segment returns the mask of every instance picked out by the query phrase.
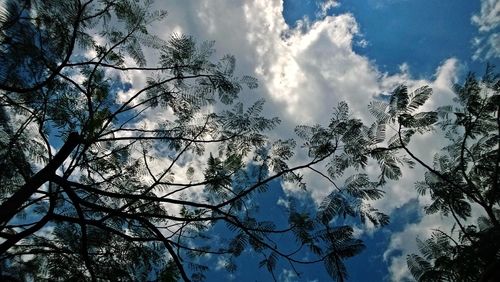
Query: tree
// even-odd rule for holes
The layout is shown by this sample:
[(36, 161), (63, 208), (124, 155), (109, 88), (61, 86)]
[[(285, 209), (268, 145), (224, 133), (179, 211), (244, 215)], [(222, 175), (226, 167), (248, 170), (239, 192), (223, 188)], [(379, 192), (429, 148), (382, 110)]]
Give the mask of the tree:
[[(407, 260), (410, 271), (417, 281), (498, 281), (500, 274), (498, 270), (500, 263), (500, 209), (499, 168), (500, 154), (499, 150), (500, 132), (500, 103), (499, 99), (500, 81), (492, 66), (488, 65), (484, 76), (480, 81), (471, 72), (462, 85), (455, 85), (456, 96), (454, 105), (443, 106), (429, 112), (417, 111), (433, 93), (429, 87), (420, 88), (410, 94), (405, 86), (398, 87), (387, 101), (373, 102), (370, 106), (381, 126), (389, 126), (397, 132), (389, 141), (388, 147), (404, 151), (414, 161), (426, 169), (424, 180), (416, 183), (416, 189), (422, 195), (429, 194), (433, 202), (424, 209), (428, 214), (439, 213), (453, 218), (455, 225), (449, 233), (445, 230), (435, 230), (431, 238), (424, 241), (417, 240), (421, 255), (415, 254), (408, 255)], [(433, 164), (427, 164), (419, 158), (417, 153), (410, 150), (408, 144), (415, 133), (437, 132), (438, 127), (449, 142), (434, 158)]]
[[(227, 271), (236, 271), (235, 258), (249, 247), (262, 257), (261, 267), (266, 267), (272, 275), (281, 262), (295, 269), (295, 265), (322, 262), (333, 279), (344, 281), (348, 275), (343, 260), (358, 254), (364, 247), (362, 241), (354, 237), (352, 227), (341, 223), (346, 216), (370, 221), (377, 226), (387, 224), (389, 218), (366, 203), (382, 196), (380, 188), (386, 178), (397, 179), (401, 172), (395, 165), (398, 160), (390, 150), (377, 148), (383, 128), (375, 126), (366, 127), (357, 119), (351, 117), (346, 103), (340, 103), (327, 126), (299, 126), (296, 130), (302, 146), (298, 149), (294, 140), (270, 140), (264, 133), (278, 125), (279, 119), (262, 117), (263, 99), (246, 108), (237, 98), (244, 85), (251, 89), (258, 86), (253, 77), (235, 75), (235, 59), (229, 55), (214, 63), (213, 41), (197, 45), (192, 38), (184, 35), (174, 35), (166, 41), (150, 33), (147, 27), (153, 22), (164, 18), (167, 12), (150, 10), (150, 0), (142, 4), (133, 0), (7, 1), (0, 14), (0, 160), (2, 168), (0, 172), (0, 278), (11, 281), (32, 280), (111, 280), (200, 281), (208, 269), (203, 258), (209, 254), (225, 259)], [(292, 205), (286, 212), (289, 223), (280, 227), (256, 211), (258, 193), (265, 193), (272, 181), (285, 181), (306, 189), (302, 173), (306, 169), (326, 180), (333, 190), (314, 213)], [(374, 183), (362, 171), (370, 157), (376, 158), (382, 169), (380, 181)], [(295, 167), (288, 164), (297, 150), (305, 150), (308, 159)], [(122, 81), (122, 77), (135, 74), (147, 77), (146, 83), (130, 85)], [(336, 185), (334, 181), (348, 169), (357, 169), (359, 173), (347, 178), (345, 185)], [(212, 231), (215, 226), (225, 226), (229, 238), (222, 238)], [(145, 50), (158, 62), (153, 66), (147, 63)], [(292, 238), (283, 245), (276, 239), (284, 236)], [(299, 259), (307, 252), (312, 260)]]

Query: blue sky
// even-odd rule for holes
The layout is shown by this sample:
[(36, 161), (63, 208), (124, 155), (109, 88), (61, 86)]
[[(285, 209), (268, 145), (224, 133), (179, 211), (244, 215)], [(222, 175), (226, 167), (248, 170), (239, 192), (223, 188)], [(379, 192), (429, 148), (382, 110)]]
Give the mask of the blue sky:
[[(479, 34), (477, 27), (472, 24), (471, 17), (480, 10), (481, 1), (457, 0), (440, 1), (426, 0), (391, 0), (367, 1), (340, 1), (339, 5), (329, 10), (326, 15), (351, 13), (359, 25), (360, 31), (353, 45), (354, 52), (368, 58), (383, 72), (398, 73), (403, 63), (408, 66), (412, 77), (428, 79), (432, 78), (436, 70), (446, 59), (455, 58), (467, 69), (480, 74), (484, 69), (484, 60), (498, 65), (498, 56), (494, 58), (473, 59), (474, 49), (472, 42)], [(385, 260), (383, 255), (389, 244), (391, 233), (401, 231), (405, 225), (417, 222), (421, 216), (417, 200), (411, 200), (392, 212), (390, 225), (363, 237), (368, 247), (363, 254), (350, 260), (348, 264), (352, 281), (382, 281), (391, 279), (388, 269), (389, 261)], [(318, 15), (319, 1), (284, 0), (283, 15), (288, 25), (296, 26), (298, 22), (306, 20), (312, 23), (323, 19), (324, 15)], [(327, 281), (328, 278), (316, 272), (320, 281)], [(396, 252), (391, 255), (406, 255)]]
[[(268, 133), (271, 140), (294, 138), (294, 126), (302, 124), (327, 124), (334, 107), (341, 101), (348, 102), (353, 116), (368, 123), (374, 120), (367, 111), (367, 104), (381, 94), (393, 90), (397, 85), (406, 84), (410, 91), (427, 84), (435, 90), (428, 104), (433, 107), (451, 103), (453, 96), (452, 86), (469, 70), (481, 74), (487, 61), (500, 66), (500, 2), (496, 0), (235, 0), (157, 0), (155, 6), (169, 11), (166, 21), (152, 25), (151, 32), (167, 40), (173, 33), (192, 35), (198, 42), (215, 40), (216, 57), (220, 58), (226, 53), (234, 55), (237, 60), (237, 74), (255, 76), (259, 81), (259, 88), (254, 90), (244, 89), (239, 99), (247, 106), (264, 97), (266, 102), (263, 115), (279, 117), (282, 121), (278, 128)], [(423, 169), (418, 168), (411, 170), (405, 169), (401, 180), (385, 184), (385, 197), (370, 204), (392, 217), (387, 227), (376, 229), (353, 220), (338, 219), (337, 223), (354, 224), (357, 236), (365, 241), (367, 248), (362, 254), (347, 261), (351, 281), (411, 281), (405, 261), (406, 255), (416, 251), (416, 238), (427, 238), (433, 228), (451, 229), (450, 220), (439, 215), (423, 216), (423, 207), (429, 203), (429, 197), (419, 197), (412, 185), (423, 177)], [(259, 219), (272, 220), (278, 228), (287, 225), (287, 202), (294, 201), (301, 210), (313, 213), (324, 198), (332, 192), (333, 186), (309, 171), (300, 171), (308, 185), (307, 192), (278, 180), (271, 183), (267, 192), (256, 196), (247, 204), (256, 207)], [(216, 255), (202, 259), (212, 267), (206, 274), (208, 281), (272, 281), (271, 275), (263, 268), (257, 267), (261, 259), (247, 249), (237, 260), (238, 270), (230, 275), (221, 269), (221, 261)], [(331, 281), (322, 264), (297, 266), (300, 277), (294, 275), (289, 265), (281, 259), (275, 274), (278, 281), (287, 282), (304, 281)], [(113, 89), (117, 91), (117, 100), (125, 100), (145, 85), (147, 73), (135, 72), (117, 75)], [(437, 136), (428, 134), (415, 137), (409, 148), (424, 161), (431, 162), (433, 153), (446, 144)], [(207, 161), (198, 156), (190, 156), (176, 163), (174, 168), (176, 180), (184, 180), (188, 166), (195, 168), (194, 179), (203, 179)], [(134, 126), (147, 129), (165, 121), (171, 113), (146, 110)], [(222, 239), (234, 236), (222, 223), (213, 227), (213, 235)], [(299, 148), (290, 165), (303, 164), (307, 158)], [(291, 236), (279, 235), (275, 239), (285, 249), (290, 246)], [(368, 163), (366, 173), (375, 178), (379, 172), (376, 164)], [(191, 194), (179, 195), (202, 201), (203, 192), (190, 190)], [(145, 53), (151, 65), (157, 63), (158, 53)], [(207, 111), (224, 110), (223, 106), (211, 104)], [(218, 148), (207, 145), (206, 154), (217, 153)], [(163, 171), (159, 162), (149, 166), (154, 171)], [(158, 156), (165, 157), (164, 151), (158, 150)], [(317, 170), (326, 170), (323, 163)], [(175, 214), (177, 206), (168, 211)], [(192, 244), (204, 244), (193, 239)], [(300, 251), (296, 256), (308, 256)], [(344, 179), (335, 179), (339, 184)]]
[[(329, 10), (326, 15), (351, 13), (359, 25), (360, 31), (353, 45), (354, 52), (367, 57), (383, 72), (398, 73), (403, 62), (408, 66), (412, 77), (430, 79), (435, 74), (435, 70), (447, 59), (454, 57), (468, 69), (480, 73), (484, 70), (484, 60), (473, 60), (474, 47), (471, 43), (474, 37), (478, 36), (478, 28), (471, 23), (471, 16), (480, 10), (481, 1), (457, 0), (440, 1), (426, 0), (391, 0), (369, 1), (340, 1), (340, 5)], [(348, 264), (350, 268), (351, 281), (377, 281), (392, 280), (389, 271), (389, 261), (385, 260), (383, 255), (389, 244), (391, 233), (399, 232), (408, 224), (418, 222), (420, 217), (419, 206), (416, 200), (411, 200), (392, 212), (390, 225), (364, 237), (367, 247), (363, 254), (350, 260)], [(288, 25), (295, 26), (305, 18), (311, 22), (323, 19), (324, 15), (318, 15), (319, 1), (284, 0), (283, 16)], [(487, 59), (498, 66), (498, 57)], [(318, 275), (319, 281), (328, 281), (327, 277)], [(407, 255), (396, 252), (391, 255)]]
[[(471, 60), (475, 49), (471, 43), (474, 37), (478, 35), (478, 30), (471, 22), (471, 16), (479, 11), (481, 5), (480, 1), (460, 0), (446, 0), (442, 1), (426, 0), (366, 0), (362, 1), (341, 1), (339, 6), (331, 9), (328, 14), (352, 13), (360, 26), (359, 42), (363, 39), (367, 41), (366, 47), (356, 44), (352, 47), (357, 53), (369, 57), (383, 71), (392, 73), (397, 72), (401, 63), (407, 63), (413, 75), (427, 77), (433, 75), (436, 68), (446, 59), (453, 57), (457, 58), (470, 69), (479, 73), (484, 69), (483, 60)], [(283, 14), (285, 20), (289, 25), (294, 26), (298, 20), (302, 20), (305, 16), (311, 21), (317, 20), (318, 5), (321, 0), (285, 0)], [(489, 58), (492, 63), (498, 62), (498, 58)]]
[[(233, 54), (237, 60), (237, 72), (254, 76), (259, 79), (259, 88), (252, 91), (243, 91), (241, 98), (244, 103), (249, 104), (262, 97), (266, 99), (265, 115), (281, 117), (282, 123), (278, 129), (270, 133), (272, 138), (294, 138), (293, 129), (298, 124), (323, 124), (328, 121), (332, 109), (340, 101), (347, 101), (356, 116), (370, 122), (366, 107), (370, 100), (402, 83), (413, 89), (427, 84), (435, 90), (429, 104), (435, 106), (449, 102), (453, 99), (452, 84), (469, 70), (482, 73), (486, 60), (499, 66), (500, 44), (498, 35), (500, 3), (489, 0), (374, 0), (352, 1), (292, 0), (184, 1), (166, 0), (156, 4), (170, 12), (165, 24), (154, 26), (152, 30), (167, 39), (173, 32), (189, 34), (199, 41), (216, 40), (217, 57), (226, 53)], [(387, 183), (385, 198), (372, 204), (391, 216), (391, 225), (375, 230), (358, 226), (360, 235), (368, 247), (361, 255), (347, 261), (352, 281), (405, 281), (410, 278), (405, 261), (406, 254), (416, 251), (415, 239), (428, 237), (432, 228), (451, 228), (450, 221), (439, 216), (422, 216), (422, 209), (428, 202), (427, 198), (417, 196), (412, 184), (422, 178), (423, 170), (417, 169), (403, 171), (405, 177), (397, 182)], [(309, 183), (309, 194), (305, 195), (293, 187), (284, 186), (275, 181), (267, 193), (255, 199), (263, 216), (270, 216), (278, 226), (286, 220), (280, 213), (282, 200), (288, 197), (297, 197), (305, 209), (313, 209), (333, 189), (305, 172), (304, 177)], [(272, 281), (266, 270), (258, 268), (258, 258), (246, 251), (237, 261), (239, 265), (238, 271), (231, 275), (217, 268), (217, 257), (209, 258), (214, 266), (207, 275), (208, 281)], [(321, 265), (301, 267), (302, 277), (294, 277), (287, 265), (280, 264), (281, 268), (276, 275), (279, 281), (331, 281)], [(424, 160), (431, 161), (434, 153), (444, 142), (435, 136), (422, 136), (411, 147)], [(231, 233), (222, 226), (216, 226), (215, 233), (222, 237), (229, 237)], [(142, 81), (142, 77), (133, 76), (122, 78), (133, 85)], [(321, 4), (330, 3), (330, 9), (321, 10)], [(376, 174), (376, 168), (369, 166), (369, 173)], [(156, 116), (149, 116), (149, 121), (154, 124)], [(300, 163), (300, 153), (296, 161)]]
[[(499, 66), (500, 40), (498, 35), (500, 4), (493, 0), (351, 0), (217, 0), (197, 1), (158, 0), (155, 5), (169, 11), (166, 22), (153, 25), (152, 32), (166, 39), (173, 33), (184, 33), (192, 36), (199, 41), (214, 40), (218, 58), (227, 53), (233, 54), (237, 60), (237, 73), (254, 76), (259, 80), (259, 88), (255, 90), (244, 90), (239, 99), (247, 105), (263, 97), (266, 101), (264, 112), (265, 116), (277, 116), (283, 121), (277, 129), (269, 133), (272, 139), (296, 137), (293, 132), (295, 126), (301, 124), (323, 124), (328, 122), (332, 109), (341, 101), (347, 101), (355, 116), (369, 123), (372, 118), (367, 112), (367, 106), (370, 100), (404, 82), (411, 90), (426, 84), (434, 89), (434, 94), (429, 103), (433, 106), (449, 103), (453, 99), (452, 84), (469, 70), (482, 73), (486, 60)], [(356, 222), (357, 234), (364, 240), (367, 247), (362, 254), (347, 261), (351, 281), (407, 281), (410, 277), (405, 261), (406, 254), (416, 251), (416, 237), (428, 237), (432, 228), (451, 226), (450, 221), (439, 216), (422, 216), (423, 207), (428, 203), (428, 198), (417, 196), (412, 184), (422, 178), (423, 170), (404, 170), (404, 179), (386, 184), (384, 198), (372, 204), (391, 216), (391, 224), (381, 229), (366, 228)], [(273, 182), (268, 192), (253, 199), (253, 204), (259, 205), (259, 216), (273, 220), (277, 226), (286, 224), (286, 210), (283, 204), (286, 199), (294, 198), (304, 210), (312, 210), (334, 189), (313, 175), (304, 171), (304, 178), (308, 183), (308, 194), (277, 181)], [(218, 268), (219, 260), (213, 256), (207, 259), (212, 267), (207, 274), (207, 281), (272, 281), (270, 274), (257, 266), (261, 259), (246, 250), (237, 261), (239, 267), (237, 272), (230, 274)], [(279, 281), (331, 281), (321, 264), (298, 267), (302, 277), (295, 277), (285, 262), (280, 262), (276, 276)], [(423, 159), (430, 162), (434, 152), (445, 144), (436, 136), (416, 137), (410, 148)], [(119, 99), (130, 95), (145, 83), (145, 75), (139, 72), (120, 77), (122, 84), (114, 86), (120, 89)], [(146, 127), (163, 121), (160, 113), (146, 113), (142, 124), (137, 125)], [(216, 236), (230, 238), (232, 233), (220, 224), (213, 229)], [(194, 159), (189, 163), (198, 173), (204, 170), (204, 162)], [(369, 163), (367, 173), (376, 177), (378, 168)], [(299, 152), (292, 162), (303, 163), (304, 157)], [(284, 237), (277, 239), (285, 246), (290, 238)], [(181, 163), (178, 169), (180, 175), (187, 170)], [(157, 54), (147, 54), (148, 59), (154, 59)], [(329, 3), (329, 9), (320, 9)]]

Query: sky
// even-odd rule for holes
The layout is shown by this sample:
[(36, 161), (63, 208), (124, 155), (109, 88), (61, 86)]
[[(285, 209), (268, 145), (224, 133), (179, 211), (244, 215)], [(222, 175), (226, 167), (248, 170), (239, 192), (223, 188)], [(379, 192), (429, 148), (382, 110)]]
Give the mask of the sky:
[[(299, 124), (326, 124), (333, 109), (340, 101), (348, 101), (354, 115), (368, 122), (371, 118), (366, 109), (369, 101), (403, 83), (412, 89), (425, 85), (432, 87), (435, 93), (425, 107), (429, 109), (452, 102), (452, 84), (459, 81), (469, 70), (481, 74), (487, 62), (500, 65), (500, 0), (361, 0), (357, 1), (307, 0), (168, 0), (156, 2), (156, 6), (167, 10), (170, 14), (165, 21), (154, 25), (152, 31), (167, 39), (173, 32), (191, 35), (199, 41), (214, 40), (218, 56), (233, 54), (237, 60), (237, 73), (251, 75), (259, 79), (260, 88), (242, 93), (241, 100), (248, 104), (262, 97), (266, 98), (265, 115), (281, 117), (282, 122), (279, 128), (271, 133), (275, 138), (292, 137), (294, 127)], [(372, 204), (391, 216), (391, 225), (378, 229), (356, 225), (356, 234), (365, 241), (367, 248), (362, 254), (348, 261), (351, 281), (411, 281), (405, 259), (406, 255), (416, 251), (416, 238), (427, 238), (434, 228), (450, 228), (451, 220), (438, 215), (424, 216), (422, 208), (430, 201), (425, 197), (418, 197), (412, 184), (423, 177), (423, 169), (418, 168), (403, 171), (404, 178), (397, 182), (390, 182), (385, 186), (386, 196)], [(274, 181), (265, 197), (255, 199), (260, 204), (260, 214), (270, 216), (278, 225), (287, 219), (273, 216), (272, 209), (284, 209), (290, 196), (297, 197), (305, 209), (314, 209), (333, 188), (305, 173), (305, 177), (309, 184), (309, 194)], [(238, 261), (240, 268), (236, 273), (229, 274), (218, 268), (219, 262), (213, 257), (214, 270), (207, 274), (208, 281), (271, 281), (266, 270), (257, 268), (259, 259), (246, 251)], [(283, 264), (277, 276), (279, 281), (330, 281), (322, 265), (301, 267), (302, 277), (297, 277)], [(429, 161), (444, 143), (440, 136), (425, 135), (416, 137), (410, 146), (422, 159)], [(128, 76), (127, 85), (142, 84), (144, 79), (139, 75)], [(376, 167), (369, 165), (368, 172), (375, 175)], [(300, 156), (293, 161), (300, 162)]]

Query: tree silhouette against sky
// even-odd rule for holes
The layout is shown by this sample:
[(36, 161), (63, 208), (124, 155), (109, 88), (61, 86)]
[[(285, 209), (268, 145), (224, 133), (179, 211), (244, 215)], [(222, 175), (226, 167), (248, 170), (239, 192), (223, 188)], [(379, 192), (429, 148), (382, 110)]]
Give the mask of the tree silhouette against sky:
[[(382, 197), (378, 183), (370, 181), (366, 174), (355, 174), (328, 196), (314, 214), (291, 205), (284, 213), (289, 223), (277, 227), (272, 217), (257, 216), (255, 195), (266, 192), (272, 181), (281, 181), (307, 189), (300, 171), (309, 169), (333, 186), (333, 179), (349, 168), (363, 169), (378, 140), (375, 128), (369, 128), (350, 116), (347, 104), (340, 103), (327, 126), (299, 126), (296, 131), (300, 139), (300, 149), (294, 140), (271, 140), (264, 134), (278, 125), (279, 119), (260, 116), (264, 103), (261, 99), (247, 107), (238, 101), (238, 94), (246, 87), (252, 89), (258, 86), (253, 77), (235, 75), (235, 59), (228, 55), (215, 62), (212, 42), (197, 44), (187, 35), (175, 35), (165, 40), (149, 33), (148, 25), (167, 16), (165, 11), (152, 11), (150, 2), (92, 0), (88, 1), (8, 1), (1, 12), (0, 121), (1, 186), (0, 245), (2, 279), (21, 280), (101, 280), (202, 280), (208, 268), (199, 257), (215, 254), (225, 260), (225, 268), (231, 272), (236, 270), (235, 258), (249, 247), (261, 257), (259, 265), (267, 268), (273, 277), (279, 259), (295, 269), (295, 265), (322, 262), (332, 278), (342, 281), (348, 276), (343, 260), (359, 253), (364, 247), (362, 241), (353, 237), (353, 227), (335, 223), (335, 218), (349, 216), (378, 225), (387, 224), (389, 218), (364, 202)], [(296, 166), (287, 165), (296, 150), (303, 150), (308, 157)], [(124, 76), (137, 74), (147, 78), (146, 82), (132, 85), (122, 82)], [(210, 231), (220, 221), (228, 231), (228, 239)], [(374, 156), (384, 168), (392, 166), (381, 159), (391, 156), (380, 151)], [(150, 54), (157, 54), (152, 65), (146, 62), (145, 49)], [(310, 253), (310, 259), (304, 260), (303, 253)]]
[[(366, 125), (350, 113), (347, 103), (341, 102), (333, 111), (327, 125), (300, 125), (295, 128), (296, 139), (270, 139), (281, 120), (263, 116), (264, 102), (261, 98), (247, 105), (238, 97), (243, 91), (257, 91), (258, 81), (253, 77), (236, 75), (234, 57), (226, 55), (217, 60), (213, 42), (196, 43), (190, 36), (175, 34), (167, 39), (151, 34), (148, 29), (151, 24), (164, 19), (167, 12), (153, 10), (151, 1), (114, 0), (61, 1), (7, 1), (0, 12), (0, 240), (0, 277), (6, 281), (47, 280), (201, 281), (217, 259), (229, 273), (237, 271), (239, 255), (251, 249), (259, 266), (267, 269), (274, 280), (278, 269), (285, 265), (300, 275), (297, 266), (322, 263), (333, 280), (344, 281), (348, 276), (344, 260), (361, 252), (365, 246), (354, 234), (352, 225), (360, 223), (381, 226), (388, 224), (388, 217), (371, 206), (370, 202), (382, 197), (384, 184), (402, 177), (402, 166), (422, 165), (427, 171), (424, 182), (417, 183), (418, 192), (430, 194), (433, 201), (427, 211), (454, 217), (458, 232), (437, 231), (431, 239), (420, 243), (423, 256), (409, 255), (408, 262), (413, 275), (422, 282), (437, 279), (491, 279), (499, 262), (498, 224), (498, 155), (498, 79), (490, 67), (480, 83), (472, 75), (457, 90), (457, 106), (425, 112), (420, 108), (433, 93), (427, 85), (410, 92), (404, 84), (369, 104), (369, 109), (375, 118), (374, 124)], [(298, 199), (290, 199), (285, 209), (259, 210), (262, 198), (284, 185), (305, 189), (315, 189), (305, 180), (304, 173), (311, 173), (332, 191), (315, 210), (304, 208)], [(433, 131), (439, 125), (451, 142), (436, 159), (434, 165), (426, 164), (407, 146), (414, 135)], [(477, 225), (466, 224), (476, 205), (485, 213)], [(379, 166), (379, 176), (368, 175), (364, 169), (370, 162)], [(469, 269), (472, 256), (477, 267)]]

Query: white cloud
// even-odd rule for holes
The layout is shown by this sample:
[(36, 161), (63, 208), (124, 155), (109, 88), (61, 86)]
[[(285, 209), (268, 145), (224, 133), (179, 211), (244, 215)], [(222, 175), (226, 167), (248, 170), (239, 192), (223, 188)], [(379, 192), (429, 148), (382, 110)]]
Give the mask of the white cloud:
[[(404, 281), (404, 279), (409, 279), (411, 276), (406, 264), (406, 255), (410, 253), (418, 253), (416, 238), (424, 240), (430, 237), (432, 233), (432, 229), (437, 229), (442, 228), (445, 218), (443, 218), (438, 215), (425, 215), (420, 222), (407, 225), (402, 232), (392, 234), (391, 237), (389, 247), (384, 253), (383, 258), (390, 262), (389, 271), (392, 281)], [(398, 251), (403, 254), (394, 256), (394, 252)], [(451, 221), (447, 220), (446, 225), (451, 225)]]
[[(406, 225), (402, 232), (392, 233), (389, 246), (383, 256), (385, 260), (390, 262), (389, 271), (392, 281), (402, 281), (411, 280), (411, 275), (406, 264), (406, 255), (413, 253), (419, 254), (416, 239), (418, 238), (423, 241), (430, 238), (432, 234), (435, 230), (439, 230), (445, 232), (450, 235), (455, 239), (458, 239), (458, 230), (455, 230), (454, 233), (450, 233), (455, 223), (453, 217), (445, 217), (439, 214), (424, 215), (419, 222)], [(462, 222), (463, 225), (475, 224), (474, 219), (484, 214), (483, 209), (476, 205), (472, 205), (472, 215), (467, 222)], [(420, 206), (424, 206), (430, 204), (430, 197), (424, 197), (420, 199)]]
[[(238, 61), (238, 72), (257, 76), (260, 82), (260, 88), (252, 93), (243, 93), (242, 100), (248, 102), (263, 96), (267, 99), (266, 115), (279, 116), (283, 121), (281, 127), (273, 134), (291, 136), (293, 127), (298, 124), (325, 123), (329, 120), (331, 109), (344, 99), (350, 104), (355, 116), (367, 121), (371, 118), (367, 111), (367, 105), (375, 95), (392, 90), (397, 84), (406, 83), (411, 90), (426, 84), (433, 87), (435, 93), (427, 107), (433, 107), (451, 100), (450, 81), (454, 80), (459, 69), (457, 59), (446, 60), (437, 70), (434, 78), (430, 80), (413, 78), (406, 64), (402, 63), (400, 71), (395, 74), (382, 73), (370, 59), (354, 52), (352, 48), (359, 31), (357, 22), (352, 14), (326, 16), (312, 23), (305, 21), (294, 30), (285, 23), (282, 15), (283, 3), (279, 0), (232, 1), (212, 0), (179, 2), (172, 0), (157, 2), (170, 11), (165, 24), (154, 26), (166, 39), (172, 32), (180, 30), (200, 40), (215, 40), (218, 57), (225, 53), (234, 54)], [(443, 224), (440, 218), (426, 216), (420, 223), (408, 226), (403, 232), (393, 235), (390, 248), (386, 253), (386, 259), (391, 262), (391, 273), (394, 279), (407, 276), (406, 264), (392, 254), (394, 250), (408, 251), (414, 249), (415, 234), (427, 235), (429, 228)], [(387, 193), (384, 199), (374, 204), (388, 213), (417, 197), (412, 184), (422, 176), (422, 170), (405, 171), (404, 179), (387, 187)], [(442, 144), (442, 140), (433, 135), (425, 135), (415, 139), (411, 146), (426, 161), (431, 160), (433, 153), (443, 146), (435, 145), (429, 150), (429, 144)], [(310, 181), (309, 190), (318, 204), (332, 189), (313, 174), (305, 173), (306, 179)], [(295, 193), (299, 190), (285, 185), (286, 193)], [(376, 166), (369, 166), (370, 174), (377, 174)], [(329, 4), (325, 8), (331, 8), (335, 4)], [(280, 200), (279, 204), (286, 204), (284, 200)], [(423, 205), (426, 199), (420, 199)]]
[(279, 276), (279, 281), (284, 282), (293, 282), (298, 281), (297, 278), (298, 278), (294, 271), (292, 270), (287, 269), (283, 269), (282, 273)]
[(480, 32), (486, 32), (498, 27), (500, 24), (500, 3), (496, 0), (481, 0), (481, 9), (480, 14), (473, 15), (471, 19), (474, 24), (478, 25)]
[[(255, 74), (259, 78), (261, 86), (254, 95), (262, 95), (268, 99), (267, 109), (269, 114), (278, 116), (284, 121), (278, 132), (289, 134), (296, 124), (326, 123), (330, 117), (331, 110), (342, 100), (348, 101), (355, 115), (367, 121), (371, 118), (366, 109), (368, 103), (374, 95), (391, 90), (400, 83), (405, 83), (411, 88), (416, 88), (426, 84), (436, 87), (433, 100), (440, 100), (451, 95), (446, 81), (452, 77), (456, 67), (456, 59), (446, 60), (438, 70), (434, 81), (414, 80), (404, 62), (399, 73), (391, 75), (379, 71), (374, 63), (367, 58), (352, 51), (353, 39), (358, 34), (358, 26), (353, 14), (343, 14), (335, 16), (328, 16), (311, 24), (307, 29), (291, 29), (285, 22), (282, 15), (282, 1), (217, 1), (187, 2), (181, 6), (167, 0), (165, 6), (170, 9), (170, 17), (166, 20), (173, 26), (182, 26), (184, 31), (202, 40), (215, 39), (219, 53), (233, 53), (239, 61), (238, 68), (241, 73)], [(406, 177), (404, 188), (400, 184), (391, 188), (386, 197), (392, 204), (386, 206), (388, 212), (416, 196), (411, 186), (413, 177)], [(313, 183), (310, 190), (314, 199), (319, 202), (332, 189), (322, 183)], [(173, 31), (168, 26), (161, 29), (167, 33)], [(246, 95), (243, 100), (249, 99)]]
[(218, 257), (217, 262), (215, 268), (215, 270), (221, 270), (225, 268), (227, 263), (227, 261), (222, 257)]
[(493, 33), (482, 37), (475, 37), (473, 40), (473, 45), (476, 49), (472, 57), (475, 60), (482, 60), (482, 59), (486, 60), (494, 58), (500, 58), (500, 33)]
[(334, 8), (339, 6), (340, 4), (338, 1), (334, 0), (325, 0), (319, 3), (318, 2), (319, 10), (317, 13), (317, 16), (320, 17), (325, 17), (330, 10)]
[(471, 18), (472, 23), (476, 25), (478, 28), (480, 35), (473, 39), (473, 47), (476, 49), (472, 59), (483, 59), (500, 58), (500, 35), (498, 32), (498, 28), (500, 25), (500, 2), (496, 0), (481, 0), (481, 9), (479, 14), (474, 14)]
[(290, 204), (291, 203), (287, 200), (280, 197), (277, 202), (276, 204), (282, 206), (286, 208), (289, 208)]
[(367, 3), (370, 7), (372, 7), (376, 9), (385, 9), (389, 7), (389, 6), (399, 2), (404, 2), (409, 0), (368, 0)]
[[(406, 264), (406, 255), (417, 252), (416, 239), (418, 237), (423, 240), (428, 239), (434, 229), (438, 228), (444, 231), (449, 231), (453, 225), (453, 221), (448, 218), (444, 218), (437, 214), (435, 215), (423, 215), (423, 218), (418, 222), (406, 225), (401, 232), (392, 234), (388, 248), (384, 254), (384, 259), (389, 262), (389, 273), (392, 281), (404, 281), (411, 280), (409, 271)], [(414, 183), (419, 180), (423, 179), (424, 170), (421, 166), (417, 164), (414, 170), (405, 169), (403, 172), (404, 177), (391, 185), (387, 186), (386, 195), (382, 200), (375, 203), (375, 206), (383, 210), (389, 207), (398, 208), (413, 199), (418, 198), (417, 212), (421, 211), (424, 206), (430, 204), (430, 198), (427, 196), (418, 196), (414, 188)], [(457, 81), (457, 75), (463, 70), (457, 60), (452, 58), (444, 62), (437, 70), (433, 81), (419, 81), (417, 82), (408, 80), (406, 84), (416, 86), (424, 84), (428, 84), (433, 90), (433, 95), (429, 101), (424, 105), (423, 110), (432, 110), (439, 106), (451, 104), (454, 96), (452, 89), (452, 84)], [(444, 145), (446, 141), (440, 131), (415, 137), (409, 145), (410, 150), (416, 154), (421, 160), (428, 164), (432, 164), (432, 158)]]

